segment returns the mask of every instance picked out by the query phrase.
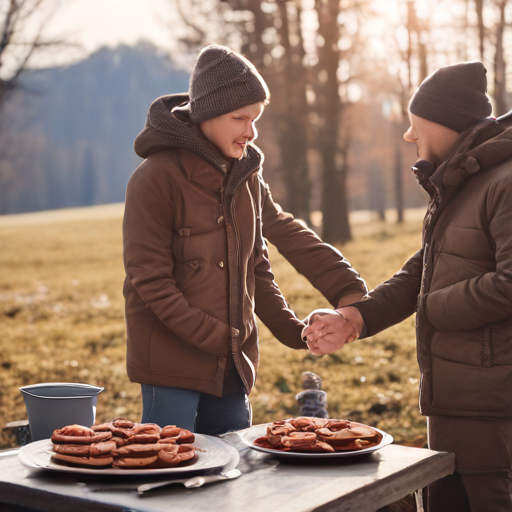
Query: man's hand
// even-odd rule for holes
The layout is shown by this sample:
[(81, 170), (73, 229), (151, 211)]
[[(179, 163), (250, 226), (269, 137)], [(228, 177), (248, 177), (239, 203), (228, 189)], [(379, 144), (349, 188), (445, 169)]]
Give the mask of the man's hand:
[(306, 326), (303, 330), (302, 335), (306, 342), (311, 352), (317, 355), (323, 355), (332, 353), (358, 338), (361, 332), (364, 322), (357, 308), (351, 307), (347, 307), (337, 310), (321, 309), (313, 311), (305, 320)]

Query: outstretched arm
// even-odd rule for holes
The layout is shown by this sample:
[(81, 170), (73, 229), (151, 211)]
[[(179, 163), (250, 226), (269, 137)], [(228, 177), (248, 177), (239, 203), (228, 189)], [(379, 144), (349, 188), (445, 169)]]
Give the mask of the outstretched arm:
[(293, 265), (296, 270), (307, 278), (327, 299), (335, 307), (350, 304), (360, 299), (368, 291), (364, 281), (339, 251), (330, 245), (323, 243), (318, 236), (303, 223), (295, 219), (291, 214), (283, 212), (280, 206), (273, 201), (268, 185), (265, 184), (262, 211), (263, 235)]
[(290, 308), (275, 281), (266, 252), (261, 258), (255, 269), (255, 311), (258, 316), (280, 342), (291, 348), (298, 349), (304, 349), (308, 347), (302, 340), (301, 334), (305, 324), (298, 319), (295, 314)]
[(259, 224), (255, 249), (255, 311), (258, 316), (280, 342), (294, 349), (308, 348), (302, 340), (301, 334), (305, 324), (298, 319), (295, 314), (289, 307), (276, 282), (269, 262), (268, 253), (265, 241), (261, 235), (261, 224)]
[(400, 271), (388, 280), (382, 283), (369, 293), (368, 297), (357, 303), (351, 305), (358, 310), (364, 321), (365, 332), (364, 337), (372, 336), (404, 320), (416, 312), (418, 297), (420, 292), (423, 267), (423, 249), (419, 251), (409, 258)]
[(314, 311), (308, 318), (308, 326), (303, 332), (309, 347), (315, 354), (324, 354), (331, 353), (341, 348), (346, 344), (360, 337), (365, 337), (373, 335), (405, 319), (416, 311), (417, 298), (420, 291), (422, 271), (422, 257), (423, 251), (420, 250), (408, 260), (402, 269), (390, 279), (377, 287), (369, 293), (367, 298), (348, 307), (344, 307), (335, 311), (325, 310)]

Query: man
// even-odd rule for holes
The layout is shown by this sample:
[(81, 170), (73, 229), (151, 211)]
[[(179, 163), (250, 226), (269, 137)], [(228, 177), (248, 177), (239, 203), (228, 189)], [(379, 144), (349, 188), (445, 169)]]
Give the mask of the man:
[(419, 160), (413, 169), (420, 183), (431, 195), (424, 222), (422, 247), (396, 275), (373, 290), (360, 302), (333, 312), (313, 315), (303, 334), (315, 354), (331, 353), (356, 338), (371, 336), (401, 321), (416, 311), (418, 361), (421, 373), (419, 408), (428, 419), (430, 448), (456, 453), (456, 473), (439, 481), (429, 488), (428, 498), (430, 511), (512, 512), (511, 486), (512, 450), (512, 118), (510, 114), (497, 120), (490, 117), (491, 107), (486, 96), (486, 70), (480, 62), (468, 62), (440, 68), (423, 82), (409, 104), (410, 127), (404, 135), (405, 141), (416, 144)]

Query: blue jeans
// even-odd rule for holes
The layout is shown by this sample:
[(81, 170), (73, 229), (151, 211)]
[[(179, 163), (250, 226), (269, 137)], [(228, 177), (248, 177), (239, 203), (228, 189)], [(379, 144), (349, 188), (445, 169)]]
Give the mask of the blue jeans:
[(142, 392), (143, 407), (142, 422), (147, 423), (155, 423), (162, 427), (169, 425), (175, 425), (197, 433), (211, 435), (219, 435), (228, 431), (243, 429), (249, 427), (252, 421), (250, 403), (243, 387), (237, 389), (222, 397), (217, 397), (209, 394), (187, 389), (141, 384)]

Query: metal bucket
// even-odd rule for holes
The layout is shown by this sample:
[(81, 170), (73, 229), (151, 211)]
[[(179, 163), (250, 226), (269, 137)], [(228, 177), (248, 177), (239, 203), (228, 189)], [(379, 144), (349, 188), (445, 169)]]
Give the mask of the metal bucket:
[(23, 395), (27, 411), (31, 437), (32, 442), (50, 438), (54, 430), (72, 424), (77, 424), (90, 427), (94, 424), (96, 412), (97, 395), (102, 392), (105, 388), (86, 384), (70, 383), (42, 383), (19, 388)]

